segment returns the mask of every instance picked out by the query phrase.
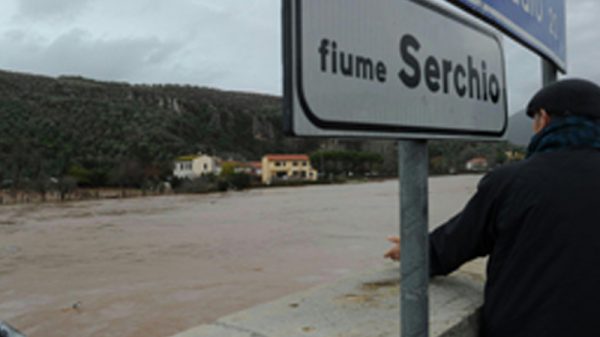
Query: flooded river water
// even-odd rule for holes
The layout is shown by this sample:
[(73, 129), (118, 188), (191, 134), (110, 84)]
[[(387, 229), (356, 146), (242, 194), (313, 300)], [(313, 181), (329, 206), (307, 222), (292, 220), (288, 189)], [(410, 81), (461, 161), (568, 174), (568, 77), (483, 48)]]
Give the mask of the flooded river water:
[[(392, 180), (372, 183), (265, 189), (219, 194), (174, 196), (33, 205), (0, 206), (0, 317), (31, 337), (77, 336), (82, 337), (163, 337), (215, 319), (226, 314), (367, 269), (394, 263), (381, 258), (388, 245), (385, 238), (398, 232), (398, 181)], [(458, 176), (430, 179), (430, 221), (435, 225), (459, 210), (474, 191), (479, 176)]]

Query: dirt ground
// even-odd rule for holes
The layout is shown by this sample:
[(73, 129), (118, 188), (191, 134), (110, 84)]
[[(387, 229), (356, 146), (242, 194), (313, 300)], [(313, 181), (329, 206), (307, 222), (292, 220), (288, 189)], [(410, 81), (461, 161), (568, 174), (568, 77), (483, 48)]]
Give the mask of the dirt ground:
[[(78, 336), (83, 337), (159, 337), (168, 336), (233, 312), (366, 269), (392, 263), (381, 258), (388, 245), (384, 238), (398, 232), (398, 182), (393, 180), (375, 183), (269, 189), (208, 195), (151, 197), (132, 199), (0, 206), (0, 317), (30, 337)], [(479, 177), (474, 175), (430, 179), (430, 221), (435, 225), (459, 210), (473, 192)]]

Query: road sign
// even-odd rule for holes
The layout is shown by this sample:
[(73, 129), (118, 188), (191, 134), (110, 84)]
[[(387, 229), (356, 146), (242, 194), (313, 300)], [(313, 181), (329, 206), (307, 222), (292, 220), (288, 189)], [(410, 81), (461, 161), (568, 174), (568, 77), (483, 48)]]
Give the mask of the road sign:
[(565, 0), (448, 0), (490, 23), (522, 43), (522, 44), (552, 61), (561, 71), (566, 72), (566, 47)]
[(303, 136), (349, 136), (387, 138), (451, 138), (496, 139), (503, 135), (507, 121), (505, 72), (502, 46), (498, 36), (475, 21), (451, 12), (428, 1), (365, 0), (335, 0), (319, 1), (283, 0), (284, 34), (284, 74), (285, 128), (288, 134)]

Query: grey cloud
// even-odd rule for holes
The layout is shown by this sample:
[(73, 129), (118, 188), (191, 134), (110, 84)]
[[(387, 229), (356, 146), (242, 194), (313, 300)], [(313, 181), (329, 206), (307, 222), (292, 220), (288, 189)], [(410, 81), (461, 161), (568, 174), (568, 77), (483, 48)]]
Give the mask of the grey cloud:
[[(123, 80), (134, 81), (139, 77), (143, 77), (145, 72), (153, 72), (162, 67), (166, 67), (175, 54), (181, 50), (182, 44), (176, 41), (164, 41), (153, 37), (145, 38), (113, 39), (105, 40), (92, 38), (89, 33), (81, 30), (73, 30), (48, 43), (41, 44), (38, 40), (21, 40), (16, 43), (7, 36), (0, 43), (2, 50), (9, 50), (5, 55), (9, 63), (24, 64), (27, 70), (51, 75), (74, 74), (105, 80)], [(19, 36), (14, 32), (9, 35)], [(51, 74), (46, 70), (51, 68)]]
[(75, 15), (85, 8), (89, 4), (91, 0), (18, 0), (18, 16), (21, 18), (41, 19), (58, 18), (66, 18)]
[(148, 71), (153, 67), (165, 62), (180, 49), (180, 43), (169, 41), (165, 42), (155, 38), (140, 38), (105, 40), (91, 39), (82, 31), (73, 31), (56, 40), (46, 51), (47, 59), (57, 65), (55, 69), (63, 73), (77, 73), (88, 74), (94, 77), (105, 79), (127, 79), (137, 76), (141, 72)]
[(23, 31), (14, 29), (16, 30), (11, 30), (7, 31), (3, 34), (6, 39), (11, 41), (16, 42), (21, 41), (27, 37), (27, 35)]
[[(195, 84), (240, 90), (281, 93), (279, 4), (272, 0), (256, 0), (242, 3), (238, 0), (180, 0), (169, 2), (162, 0), (129, 0), (122, 2), (115, 0), (18, 0), (18, 18), (26, 16), (26, 20), (13, 20), (13, 27), (21, 29), (0, 35), (0, 50), (11, 50), (2, 56), (2, 68), (52, 75), (74, 74), (106, 80), (122, 80), (134, 82)], [(73, 30), (72, 27), (82, 27), (88, 32)], [(146, 38), (146, 34), (163, 38)], [(74, 20), (63, 19), (68, 16)]]
[(509, 113), (515, 113), (523, 109), (527, 102), (535, 91), (541, 87), (540, 58), (529, 50), (516, 43), (505, 38), (506, 71), (509, 103)]
[(567, 77), (583, 77), (600, 83), (600, 68), (597, 61), (600, 60), (600, 37), (599, 30), (596, 28), (598, 15), (600, 15), (600, 3), (596, 0), (580, 0), (578, 1), (567, 1), (567, 9), (568, 13), (567, 28), (568, 32), (567, 43), (568, 72)]

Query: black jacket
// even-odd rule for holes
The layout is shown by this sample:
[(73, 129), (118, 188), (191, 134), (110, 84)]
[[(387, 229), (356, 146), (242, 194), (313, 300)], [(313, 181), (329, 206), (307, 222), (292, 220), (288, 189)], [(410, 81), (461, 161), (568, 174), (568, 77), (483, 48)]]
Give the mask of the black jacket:
[(430, 234), (431, 275), (444, 275), (453, 271), (465, 262), (479, 256), (489, 255), (483, 314), (483, 336), (488, 337), (531, 337), (600, 336), (600, 150), (563, 150), (554, 152), (536, 154), (524, 161), (495, 170), (482, 179), (475, 194), (463, 211)]

